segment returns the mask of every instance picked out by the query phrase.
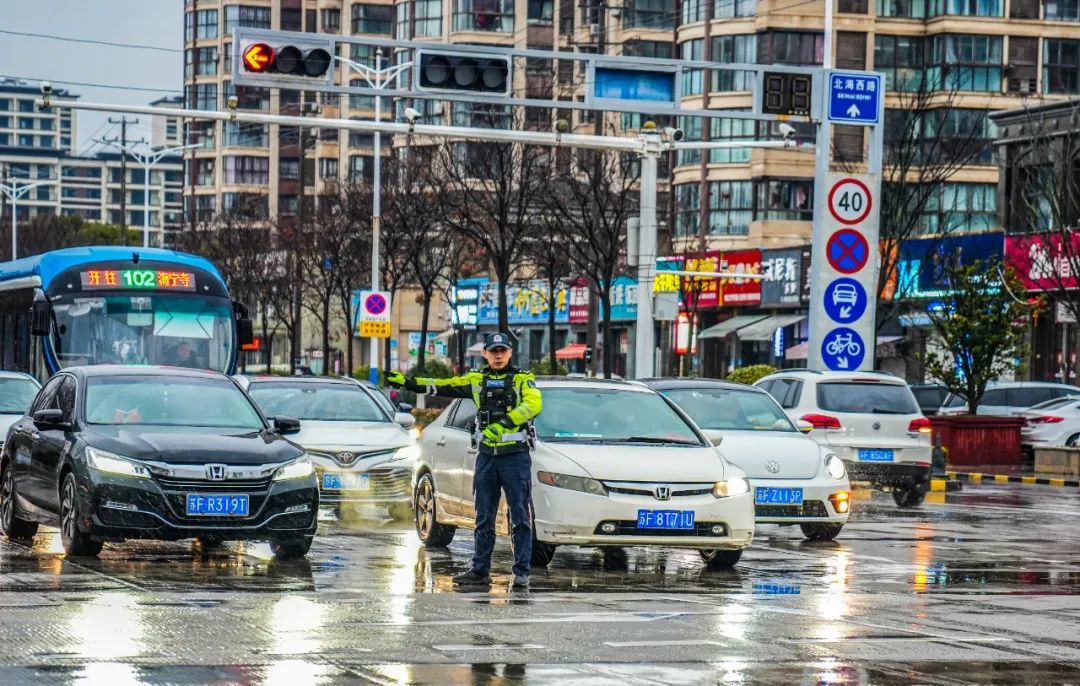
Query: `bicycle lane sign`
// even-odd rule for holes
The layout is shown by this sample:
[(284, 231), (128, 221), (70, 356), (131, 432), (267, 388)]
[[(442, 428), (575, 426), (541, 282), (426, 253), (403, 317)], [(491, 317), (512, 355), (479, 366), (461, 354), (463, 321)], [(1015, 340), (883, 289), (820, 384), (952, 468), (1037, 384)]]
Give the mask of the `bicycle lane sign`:
[(823, 340), (821, 348), (822, 359), (829, 369), (838, 371), (857, 370), (862, 364), (866, 351), (866, 345), (859, 333), (852, 329), (845, 327), (839, 327), (830, 331)]

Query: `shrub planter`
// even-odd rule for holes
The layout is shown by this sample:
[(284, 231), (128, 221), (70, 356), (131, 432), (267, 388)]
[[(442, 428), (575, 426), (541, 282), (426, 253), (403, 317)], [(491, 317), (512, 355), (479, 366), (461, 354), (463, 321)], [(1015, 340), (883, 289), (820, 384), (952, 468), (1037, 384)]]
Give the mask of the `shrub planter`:
[(1012, 473), (1021, 471), (1021, 428), (1024, 422), (1022, 418), (967, 415), (930, 418), (935, 435), (933, 439), (936, 444), (938, 434), (941, 438), (941, 445), (948, 451), (947, 469), (959, 471), (982, 471), (1004, 473)]

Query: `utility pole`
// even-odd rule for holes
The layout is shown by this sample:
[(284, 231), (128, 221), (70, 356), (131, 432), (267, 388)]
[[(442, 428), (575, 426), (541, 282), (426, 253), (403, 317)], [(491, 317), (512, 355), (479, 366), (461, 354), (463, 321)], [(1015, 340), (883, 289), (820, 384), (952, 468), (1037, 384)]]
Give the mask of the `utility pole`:
[[(104, 139), (105, 143), (112, 144), (118, 142), (121, 149), (121, 181), (120, 222), (121, 244), (125, 246), (128, 244), (126, 207), (127, 173), (127, 156), (124, 151), (129, 145), (127, 138), (127, 128), (129, 124), (138, 124), (138, 119), (129, 120), (125, 115), (118, 120), (109, 117), (108, 123), (121, 126), (121, 138)], [(133, 144), (145, 142), (141, 139), (131, 143)]]

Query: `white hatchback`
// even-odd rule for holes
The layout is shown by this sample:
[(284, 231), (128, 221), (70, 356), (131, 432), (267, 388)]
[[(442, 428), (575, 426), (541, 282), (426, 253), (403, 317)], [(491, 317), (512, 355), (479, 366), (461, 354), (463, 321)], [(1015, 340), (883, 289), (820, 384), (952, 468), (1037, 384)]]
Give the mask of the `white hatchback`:
[(929, 488), (931, 464), (930, 422), (921, 412), (909, 386), (900, 378), (881, 372), (827, 372), (808, 370), (783, 370), (759, 380), (755, 385), (767, 391), (780, 405), (793, 421), (807, 423), (811, 438), (843, 458), (852, 481), (868, 481), (876, 489), (891, 491), (895, 502), (901, 507), (915, 507), (922, 503)]
[[(547, 566), (557, 545), (602, 546), (650, 546), (698, 549), (709, 566), (733, 566), (752, 540), (754, 525), (753, 495), (743, 470), (727, 462), (681, 410), (657, 393), (639, 384), (598, 380), (542, 380), (537, 383), (543, 394), (543, 410), (535, 422), (539, 441), (532, 455), (534, 528), (533, 565)], [(458, 400), (423, 431), (415, 478), (416, 529), (422, 543), (430, 547), (448, 546), (457, 527), (474, 528), (473, 484), (476, 454), (469, 441), (477, 408), (471, 400)], [(496, 520), (499, 535), (509, 534), (505, 505)]]
[(643, 382), (677, 404), (693, 419), (726, 459), (742, 468), (750, 480), (754, 491), (756, 520), (760, 524), (800, 525), (805, 536), (812, 540), (831, 540), (837, 536), (848, 519), (850, 506), (850, 486), (843, 460), (829, 448), (819, 444), (799, 431), (773, 399), (764, 390), (741, 384), (705, 379), (650, 379)]

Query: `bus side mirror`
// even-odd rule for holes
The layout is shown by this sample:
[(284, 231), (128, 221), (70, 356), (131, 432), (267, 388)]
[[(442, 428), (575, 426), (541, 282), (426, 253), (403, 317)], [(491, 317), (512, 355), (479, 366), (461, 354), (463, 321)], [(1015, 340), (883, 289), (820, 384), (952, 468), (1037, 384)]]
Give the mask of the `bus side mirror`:
[(35, 336), (46, 336), (50, 333), (51, 310), (51, 306), (44, 294), (40, 290), (35, 293), (31, 311), (31, 333)]
[(238, 344), (240, 347), (254, 344), (254, 334), (253, 325), (246, 306), (238, 302), (234, 301), (233, 303), (235, 315)]

